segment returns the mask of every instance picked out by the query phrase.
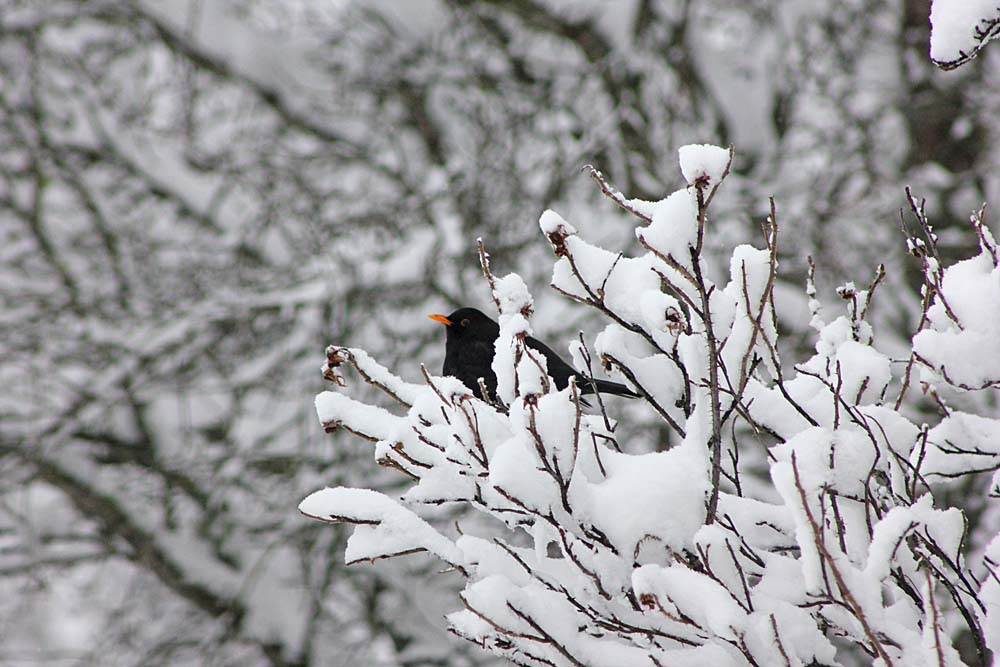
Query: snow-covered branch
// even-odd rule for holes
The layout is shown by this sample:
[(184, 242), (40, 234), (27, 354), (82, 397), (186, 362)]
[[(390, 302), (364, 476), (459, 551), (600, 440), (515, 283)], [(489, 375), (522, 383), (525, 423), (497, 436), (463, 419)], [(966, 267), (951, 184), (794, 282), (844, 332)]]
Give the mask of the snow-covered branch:
[[(485, 404), (456, 378), (426, 376), (426, 386), (407, 384), (359, 351), (330, 347), (330, 359), (352, 363), (363, 380), (394, 396), (404, 410), (400, 415), (328, 391), (316, 397), (320, 421), (356, 432), (375, 442), (376, 460), (406, 473), (414, 482), (399, 500), (357, 489), (322, 490), (303, 501), (302, 512), (320, 520), (358, 524), (347, 550), (351, 561), (429, 551), (466, 578), (461, 610), (448, 616), (452, 631), (519, 665), (840, 665), (870, 656), (887, 666), (962, 664), (953, 641), (963, 631), (980, 663), (986, 665), (992, 631), (980, 581), (966, 563), (966, 522), (961, 510), (934, 507), (935, 480), (1000, 468), (996, 419), (953, 413), (932, 428), (912, 423), (887, 395), (896, 377), (889, 357), (877, 349), (870, 322), (872, 296), (887, 274), (879, 265), (867, 290), (848, 284), (837, 289), (846, 313), (826, 323), (814, 306), (815, 355), (790, 368), (780, 358), (774, 289), (778, 270), (778, 208), (772, 200), (763, 249), (742, 244), (733, 251), (727, 276), (716, 277), (703, 254), (713, 225), (710, 206), (732, 165), (733, 149), (690, 145), (679, 152), (686, 187), (657, 203), (627, 198), (591, 168), (602, 193), (635, 218), (643, 253), (633, 257), (591, 245), (555, 211), (545, 211), (539, 223), (556, 256), (552, 284), (558, 292), (601, 313), (610, 321), (592, 344), (603, 366), (627, 381), (673, 434), (675, 444), (620, 440), (615, 420), (584, 411), (575, 383), (560, 391), (546, 374), (546, 360), (525, 345), (535, 304), (519, 275), (494, 276), (482, 244), (479, 251), (501, 322), (493, 363), (500, 405)], [(943, 269), (937, 261), (936, 241), (919, 201), (910, 199), (926, 240), (908, 242), (924, 263), (928, 305), (905, 377), (919, 369), (925, 388), (939, 382), (975, 392), (993, 388), (989, 365), (957, 362), (969, 334), (986, 346), (1000, 296), (985, 287), (996, 268), (996, 247), (979, 213), (972, 219), (982, 245), (980, 257)], [(495, 530), (435, 530), (420, 515), (422, 505), (463, 504), (495, 520)], [(769, 467), (770, 485), (751, 474), (746, 458)], [(967, 280), (985, 281), (981, 290), (961, 286)], [(327, 377), (342, 386), (346, 381), (327, 367)]]
[(943, 70), (952, 70), (968, 63), (992, 40), (1000, 37), (1000, 7), (995, 0), (932, 0), (930, 19), (932, 25), (930, 53), (932, 61)]

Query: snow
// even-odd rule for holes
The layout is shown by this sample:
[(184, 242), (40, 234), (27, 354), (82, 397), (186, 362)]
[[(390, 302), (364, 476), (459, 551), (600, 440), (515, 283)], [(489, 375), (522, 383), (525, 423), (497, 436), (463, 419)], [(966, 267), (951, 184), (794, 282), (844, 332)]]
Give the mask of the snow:
[(675, 298), (658, 290), (649, 290), (642, 293), (639, 304), (646, 325), (651, 329), (666, 333), (674, 333), (683, 326), (685, 319), (679, 303)]
[(765, 295), (768, 289), (771, 270), (770, 252), (747, 245), (740, 245), (734, 250), (730, 260), (730, 281), (721, 294), (712, 298), (713, 314), (713, 324), (719, 337), (727, 339), (724, 359), (728, 367), (741, 370), (745, 359), (751, 359), (754, 353), (764, 361), (766, 367), (774, 373), (769, 345), (775, 347), (777, 333), (774, 320), (767, 308), (761, 309), (761, 305), (766, 304)]
[(543, 233), (547, 235), (558, 234), (568, 236), (576, 234), (576, 229), (562, 218), (559, 214), (548, 208), (541, 216), (539, 220), (540, 227)]
[(962, 473), (992, 468), (1000, 462), (1000, 421), (994, 418), (956, 411), (928, 431), (926, 448), (915, 448), (910, 461), (915, 465), (919, 463), (922, 473), (930, 478), (954, 477)]
[(987, 20), (1000, 20), (1000, 8), (994, 0), (933, 0), (931, 5), (930, 20), (932, 27), (930, 53), (932, 59), (939, 62), (948, 62), (957, 60), (964, 54), (968, 54), (975, 50), (979, 44), (976, 33), (976, 28), (982, 28)]
[(142, 0), (139, 4), (141, 10), (172, 32), (185, 35), (186, 42), (199, 50), (208, 59), (223, 63), (238, 75), (246, 78), (280, 98), (287, 106), (304, 112), (304, 103), (310, 98), (310, 92), (324, 90), (330, 80), (308, 56), (304, 44), (280, 39), (278, 35), (257, 29), (247, 22), (238, 19), (239, 8), (227, 2), (200, 3), (193, 0), (169, 3)]
[(696, 245), (698, 229), (698, 212), (696, 196), (693, 191), (681, 190), (672, 194), (667, 198), (651, 206), (652, 221), (647, 227), (636, 229), (637, 238), (645, 245), (685, 266), (690, 266), (691, 258), (689, 249)]
[(338, 487), (320, 490), (311, 494), (299, 504), (299, 511), (308, 516), (327, 520), (346, 521), (358, 524), (348, 542), (345, 557), (349, 563), (386, 557), (413, 550), (426, 550), (451, 563), (460, 564), (464, 556), (451, 540), (442, 535), (417, 515), (389, 497), (374, 490)]
[(238, 215), (239, 203), (229, 196), (229, 187), (222, 177), (210, 177), (192, 168), (185, 159), (183, 146), (164, 141), (152, 134), (144, 135), (127, 128), (113, 116), (110, 111), (95, 104), (91, 109), (92, 113), (90, 122), (100, 134), (100, 139), (112, 148), (115, 154), (162, 191), (169, 193), (196, 215), (215, 222), (224, 230), (235, 234), (243, 220)]
[[(795, 509), (795, 538), (801, 552), (801, 572), (807, 592), (817, 592), (822, 590), (824, 580), (821, 556), (814, 547), (815, 535), (812, 525), (808, 520), (808, 513), (803, 502), (808, 503), (810, 497), (819, 499), (818, 490), (831, 478), (820, 466), (816, 466), (807, 486), (803, 482), (804, 500), (796, 482), (795, 470), (790, 461), (781, 461), (771, 466), (770, 473), (775, 486), (785, 503)], [(817, 511), (812, 508), (813, 516)], [(817, 436), (822, 434), (816, 431)]]
[(366, 375), (375, 383), (386, 387), (403, 401), (409, 404), (414, 403), (421, 394), (426, 391), (426, 386), (404, 382), (394, 375), (384, 366), (380, 364), (365, 351), (359, 348), (342, 348), (335, 346), (330, 346), (327, 350), (327, 357), (330, 358), (332, 354), (336, 357), (350, 358), (360, 371)]
[(801, 563), (798, 559), (774, 553), (768, 555), (760, 580), (754, 590), (762, 599), (781, 600), (794, 604), (798, 604), (810, 598), (804, 577), (805, 573)]
[(643, 294), (651, 291), (660, 292), (659, 279), (652, 268), (659, 262), (649, 253), (641, 257), (634, 258), (616, 254), (591, 244), (575, 235), (566, 239), (566, 247), (575, 260), (573, 265), (567, 257), (560, 258), (553, 268), (551, 284), (559, 290), (582, 299), (592, 298), (597, 295), (593, 287), (589, 292), (581, 283), (581, 279), (589, 286), (603, 286), (605, 304), (630, 322), (641, 322), (643, 318), (640, 302)]
[(813, 498), (822, 488), (833, 488), (843, 494), (854, 496), (863, 495), (864, 483), (879, 453), (860, 429), (852, 428), (833, 429), (816, 427), (802, 431), (785, 443), (775, 446), (771, 450), (779, 462), (791, 462), (794, 453), (803, 488)]
[(990, 256), (985, 252), (973, 258), (959, 262), (945, 270), (940, 293), (927, 313), (932, 327), (919, 332), (913, 339), (913, 348), (937, 373), (927, 373), (927, 379), (941, 378), (952, 385), (968, 389), (979, 388), (995, 382), (1000, 383), (1000, 310), (987, 304), (1000, 304), (1000, 267), (994, 266)]
[(730, 158), (730, 150), (712, 145), (702, 144), (682, 146), (678, 151), (681, 171), (687, 183), (692, 186), (698, 183), (713, 187), (718, 185), (721, 181), (729, 164)]
[[(865, 318), (869, 294), (849, 282), (837, 290), (847, 313), (822, 320), (815, 284), (799, 299), (802, 333), (812, 321), (814, 354), (802, 364), (782, 366), (776, 351), (782, 343), (772, 304), (773, 252), (741, 244), (732, 250), (724, 289), (704, 277), (710, 268), (696, 249), (699, 230), (696, 189), (687, 187), (658, 202), (625, 202), (653, 221), (636, 232), (648, 251), (634, 258), (588, 243), (557, 213), (547, 210), (538, 221), (556, 256), (552, 284), (562, 293), (614, 315), (592, 343), (597, 358), (650, 396), (654, 405), (635, 403), (663, 426), (624, 437), (613, 419), (581, 412), (570, 387), (559, 392), (547, 379), (545, 359), (525, 346), (535, 301), (519, 274), (492, 280), (501, 323), (493, 360), (502, 406), (487, 405), (441, 380), (442, 394), (404, 383), (363, 355), (355, 356), (383, 386), (397, 388), (412, 404), (404, 417), (328, 391), (316, 398), (320, 417), (374, 438), (377, 458), (403, 469), (415, 480), (401, 502), (357, 489), (327, 490), (303, 502), (303, 513), (358, 524), (348, 546), (349, 560), (375, 559), (424, 549), (462, 572), (464, 609), (448, 614), (451, 631), (511, 661), (532, 664), (655, 665), (836, 664), (841, 643), (871, 652), (873, 635), (882, 664), (959, 664), (950, 639), (963, 622), (946, 596), (975, 580), (964, 566), (965, 517), (959, 509), (934, 505), (937, 481), (1000, 467), (1000, 420), (955, 409), (933, 426), (917, 425), (884, 396), (895, 380), (893, 359), (875, 346), (875, 329)], [(928, 328), (912, 341), (927, 378), (943, 383), (994, 378), (992, 361), (977, 364), (965, 343), (969, 336), (1000, 338), (1000, 277), (985, 239), (980, 257), (945, 268), (940, 293), (928, 312)], [(451, 541), (409, 508), (456, 503), (490, 519)], [(691, 145), (681, 151), (682, 171), (692, 184), (718, 183), (729, 151)], [(712, 492), (712, 446), (719, 446), (721, 484)], [(984, 580), (983, 596), (1000, 600), (992, 580)], [(997, 625), (989, 610), (980, 614), (985, 626)], [(700, 310), (707, 299), (712, 328)], [(749, 469), (770, 472), (770, 483)]]
[[(579, 502), (581, 515), (591, 521), (611, 538), (612, 543), (623, 553), (632, 554), (643, 539), (652, 539), (664, 547), (677, 551), (692, 544), (693, 537), (704, 521), (704, 503), (708, 488), (705, 456), (692, 444), (684, 444), (667, 451), (640, 455), (630, 455), (607, 452), (601, 456), (607, 473), (606, 479), (573, 489), (575, 502)], [(662, 508), (672, 508), (668, 513)]]
[(890, 575), (890, 569), (900, 553), (907, 554), (907, 549), (900, 549), (902, 539), (911, 531), (923, 529), (926, 533), (942, 540), (938, 544), (949, 553), (956, 553), (964, 530), (964, 523), (960, 512), (955, 509), (940, 511), (933, 508), (930, 496), (925, 496), (912, 506), (892, 508), (886, 516), (876, 524), (869, 549), (865, 577), (873, 582), (881, 582)]
[(515, 274), (510, 274), (495, 280), (494, 296), (498, 300), (502, 326), (504, 317), (510, 317), (519, 314), (523, 315), (531, 310), (533, 304), (533, 300), (522, 278)]
[(340, 393), (325, 391), (316, 396), (315, 401), (316, 412), (321, 425), (332, 424), (336, 425), (341, 422), (348, 422), (353, 430), (371, 436), (378, 440), (385, 440), (395, 437), (397, 431), (396, 426), (399, 422), (398, 418), (384, 408), (365, 404)]
[(516, 497), (535, 508), (544, 511), (551, 511), (555, 497), (553, 480), (544, 471), (533, 448), (522, 439), (512, 438), (497, 448), (490, 462), (489, 481), (494, 488), (502, 490), (504, 494)]
[(941, 602), (934, 599), (936, 595), (932, 582), (924, 581), (921, 590), (921, 594), (924, 599), (924, 612), (927, 619), (924, 625), (920, 645), (923, 650), (923, 654), (926, 665), (937, 665), (943, 667), (962, 667), (966, 664), (949, 640), (940, 606)]
[(986, 609), (976, 607), (975, 610), (981, 622), (987, 645), (995, 654), (1000, 650), (1000, 535), (996, 535), (990, 542), (986, 548), (984, 555), (984, 568), (986, 572), (980, 592), (979, 598)]
[(851, 340), (844, 342), (838, 346), (835, 357), (835, 362), (841, 370), (841, 393), (859, 404), (870, 403), (879, 399), (891, 380), (891, 362), (889, 358), (868, 345)]
[[(680, 372), (671, 360), (660, 354), (649, 354), (644, 340), (638, 335), (623, 328), (617, 324), (609, 324), (594, 340), (594, 349), (599, 357), (613, 359), (631, 370), (636, 382), (662, 406), (672, 406), (680, 396), (677, 390), (681, 382)], [(675, 347), (676, 338), (655, 328), (650, 334), (663, 349), (669, 350)], [(618, 378), (631, 385), (632, 381), (623, 377)]]
[(758, 612), (752, 616), (753, 622), (750, 636), (760, 643), (760, 650), (771, 649), (771, 660), (763, 664), (783, 664), (784, 658), (775, 644), (776, 633), (780, 636), (782, 645), (786, 653), (797, 657), (802, 665), (816, 664), (831, 665), (836, 664), (836, 647), (814, 624), (806, 611), (782, 601), (776, 601), (766, 609)]
[[(0, 566), (7, 617), (35, 616), (40, 641), (22, 646), (20, 628), (3, 627), (9, 656), (43, 661), (336, 662), (345, 655), (358, 664), (485, 663), (424, 630), (462, 606), (457, 590), (470, 590), (471, 610), (453, 616), (454, 628), (525, 664), (652, 665), (836, 664), (862, 660), (871, 648), (836, 583), (810, 598), (807, 571), (818, 560), (827, 576), (837, 566), (897, 665), (937, 665), (937, 630), (969, 636), (950, 595), (954, 581), (996, 648), (998, 591), (991, 570), (1000, 546), (979, 553), (997, 528), (996, 275), (987, 256), (967, 267), (949, 266), (965, 231), (943, 228), (946, 285), (918, 339), (919, 368), (899, 411), (893, 405), (910, 341), (898, 339), (914, 301), (894, 264), (872, 322), (816, 317), (819, 338), (805, 327), (809, 308), (833, 295), (799, 294), (794, 276), (778, 285), (802, 313), (780, 310), (781, 330), (765, 314), (757, 328), (752, 313), (765, 296), (768, 252), (729, 244), (755, 233), (745, 221), (767, 209), (761, 194), (777, 187), (783, 255), (797, 266), (807, 245), (822, 248), (820, 283), (869, 273), (859, 258), (877, 258), (896, 225), (869, 225), (898, 207), (910, 117), (879, 102), (927, 82), (891, 2), (853, 12), (788, 2), (774, 13), (694, 2), (683, 34), (703, 95), (692, 98), (659, 49), (674, 13), (555, 0), (544, 8), (600, 52), (614, 18), (604, 84), (643, 81), (641, 95), (611, 97), (569, 34), (540, 38), (497, 3), (495, 17), (504, 35), (480, 41), (482, 26), (457, 2), (448, 10), (407, 7), (386, 25), (359, 3), (149, 1), (130, 3), (127, 22), (103, 3), (5, 3), (4, 443), (8, 452)], [(465, 230), (479, 227), (523, 279), (500, 279), (505, 384), (503, 407), (475, 400), (460, 382), (420, 376), (419, 362), (439, 362), (441, 331), (418, 326), (428, 303), (464, 299), (480, 287)], [(555, 392), (518, 339), (546, 325), (604, 331), (593, 346), (595, 370), (612, 355), (659, 405), (615, 399), (580, 414), (568, 392)], [(723, 129), (755, 142), (733, 195), (719, 198), (707, 219), (704, 256), (689, 249), (699, 240), (689, 195), (720, 184), (723, 149), (695, 146), (680, 149), (680, 173), (661, 160), (676, 138)], [(692, 186), (662, 203), (620, 199), (654, 220), (644, 231), (680, 272), (634, 242), (628, 216), (571, 173), (587, 154), (606, 162), (608, 174), (663, 200), (662, 184), (680, 177)], [(996, 194), (995, 179), (976, 178), (975, 165), (907, 166), (930, 210), (948, 219)], [(291, 506), (310, 491), (328, 484), (327, 517), (359, 522), (348, 556), (381, 558), (422, 548), (443, 560), (444, 578), (421, 555), (359, 572), (366, 586), (340, 576), (338, 547), (353, 528), (310, 525)], [(317, 417), (340, 432), (324, 438), (308, 414), (324, 335), (382, 353), (350, 348), (359, 370), (400, 402), (344, 369), (345, 384), (316, 399)], [(951, 140), (995, 136), (989, 103), (997, 88), (987, 60), (948, 82), (972, 84), (952, 125)], [(723, 379), (710, 388), (700, 295), (680, 274), (696, 265), (707, 281)], [(710, 436), (721, 437), (723, 490), (707, 516)], [(954, 19), (979, 3), (935, 2), (935, 41), (944, 42), (949, 8)], [(639, 608), (634, 582), (663, 580), (661, 609)], [(540, 260), (546, 239), (529, 237), (534, 217), (559, 255), (555, 268)], [(592, 307), (535, 288), (551, 268), (555, 285)], [(780, 342), (787, 361), (780, 386), (769, 353)], [(976, 48), (972, 16), (952, 33)], [(962, 519), (947, 501), (972, 508), (966, 547)], [(810, 495), (803, 502), (794, 485), (792, 454)], [(820, 554), (802, 503), (820, 519)], [(51, 593), (51, 611), (32, 614), (33, 600)], [(426, 608), (425, 590), (435, 586), (440, 608)], [(859, 76), (839, 76), (844, 53)], [(758, 34), (756, 21), (773, 21), (780, 30)], [(933, 252), (933, 241), (912, 244), (915, 253)], [(387, 498), (354, 487), (393, 489)]]
[(705, 575), (680, 566), (664, 567), (646, 565), (635, 570), (632, 577), (633, 588), (640, 601), (650, 596), (673, 613), (691, 618), (698, 626), (707, 628), (722, 638), (735, 639), (737, 630), (742, 624), (744, 616), (740, 607), (727, 590), (711, 578)]

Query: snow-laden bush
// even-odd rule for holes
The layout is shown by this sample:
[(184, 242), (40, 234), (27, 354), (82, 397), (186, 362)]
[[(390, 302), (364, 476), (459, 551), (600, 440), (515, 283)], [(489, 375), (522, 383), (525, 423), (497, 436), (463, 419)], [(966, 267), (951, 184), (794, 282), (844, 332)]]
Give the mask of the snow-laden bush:
[[(495, 278), (481, 244), (481, 259), (499, 314), (500, 330), (493, 367), (498, 379), (498, 404), (479, 401), (459, 380), (424, 373), (424, 384), (406, 383), (358, 349), (330, 346), (325, 376), (343, 387), (340, 366), (349, 365), (403, 408), (395, 413), (330, 390), (315, 399), (319, 417), (328, 432), (342, 427), (374, 443), (376, 459), (413, 479), (401, 499), (354, 487), (318, 490), (300, 504), (302, 513), (321, 520), (356, 524), (345, 555), (351, 563), (428, 551), (466, 578), (461, 605), (448, 619), (453, 632), (518, 665), (672, 666), (689, 665), (829, 665), (861, 663), (903, 666), (962, 664), (953, 639), (962, 636), (971, 657), (984, 664), (1000, 636), (1000, 583), (990, 567), (1000, 556), (1000, 540), (990, 544), (978, 579), (965, 560), (967, 522), (959, 509), (935, 506), (931, 488), (936, 480), (1000, 468), (1000, 420), (950, 410), (934, 427), (907, 419), (908, 397), (937, 396), (937, 387), (987, 392), (1000, 383), (1000, 272), (997, 246), (978, 215), (973, 220), (982, 247), (979, 256), (944, 269), (936, 259), (933, 233), (919, 203), (910, 198), (925, 239), (910, 238), (909, 248), (924, 263), (924, 314), (910, 357), (897, 364), (875, 347), (866, 314), (884, 271), (880, 266), (869, 288), (841, 287), (846, 313), (827, 323), (821, 315), (811, 277), (808, 286), (816, 353), (804, 363), (790, 366), (780, 358), (774, 293), (779, 225), (773, 201), (762, 248), (737, 246), (724, 281), (714, 282), (703, 256), (710, 204), (729, 170), (733, 152), (710, 146), (687, 146), (679, 152), (687, 187), (656, 203), (626, 198), (592, 170), (601, 191), (640, 221), (635, 233), (645, 253), (632, 257), (593, 246), (552, 210), (541, 215), (540, 226), (557, 256), (551, 285), (569, 298), (598, 310), (610, 321), (592, 345), (603, 366), (623, 378), (676, 435), (677, 445), (654, 452), (620, 440), (604, 405), (586, 412), (574, 383), (560, 392), (545, 374), (545, 359), (523, 343), (531, 331), (532, 299), (518, 275)], [(496, 532), (437, 527), (421, 515), (421, 507), (458, 503), (496, 519)], [(748, 460), (769, 466), (770, 481), (750, 473)]]

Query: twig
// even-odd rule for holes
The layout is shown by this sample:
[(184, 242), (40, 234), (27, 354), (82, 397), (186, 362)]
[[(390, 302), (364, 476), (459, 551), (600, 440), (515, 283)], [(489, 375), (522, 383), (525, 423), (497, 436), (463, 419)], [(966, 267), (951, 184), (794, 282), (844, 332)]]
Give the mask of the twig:
[(929, 570), (925, 569), (924, 573), (926, 578), (927, 586), (927, 603), (931, 611), (931, 616), (930, 623), (932, 624), (935, 649), (939, 667), (945, 667), (945, 663), (940, 634), (940, 627), (936, 602), (934, 598), (933, 587), (933, 582)]
[(785, 663), (786, 667), (791, 667), (791, 662), (781, 640), (774, 614), (769, 614), (771, 626), (774, 634), (776, 644)]
[(840, 572), (835, 560), (820, 537), (822, 530), (816, 520), (810, 507), (806, 493), (801, 481), (795, 452), (793, 450), (791, 460), (795, 485), (814, 538), (814, 543), (822, 560), (827, 563), (839, 590), (849, 608), (860, 623), (865, 634), (878, 656), (882, 659), (886, 667), (893, 667), (893, 663), (870, 625), (862, 609), (854, 597)]
[(592, 179), (596, 181), (601, 189), (602, 193), (622, 208), (648, 224), (652, 222), (652, 218), (636, 209), (622, 193), (609, 184), (605, 179), (602, 173), (590, 164), (583, 166), (583, 171), (588, 172)]

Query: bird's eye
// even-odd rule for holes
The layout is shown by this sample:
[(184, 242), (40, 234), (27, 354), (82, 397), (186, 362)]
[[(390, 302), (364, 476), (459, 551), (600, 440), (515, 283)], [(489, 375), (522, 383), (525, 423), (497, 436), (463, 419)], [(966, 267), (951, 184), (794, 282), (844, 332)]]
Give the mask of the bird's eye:
[(469, 319), (465, 318), (467, 319), (463, 319), (460, 324), (461, 324), (462, 327), (466, 327), (470, 324)]

